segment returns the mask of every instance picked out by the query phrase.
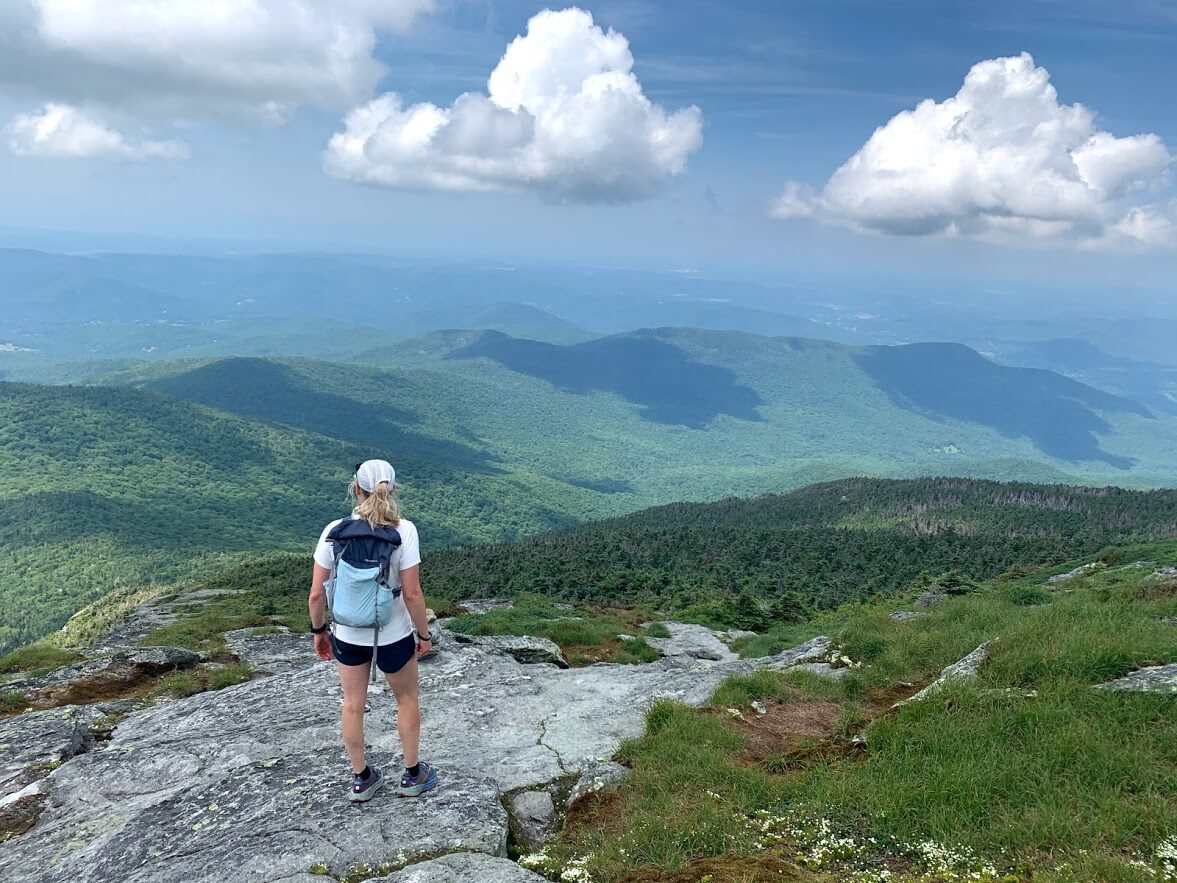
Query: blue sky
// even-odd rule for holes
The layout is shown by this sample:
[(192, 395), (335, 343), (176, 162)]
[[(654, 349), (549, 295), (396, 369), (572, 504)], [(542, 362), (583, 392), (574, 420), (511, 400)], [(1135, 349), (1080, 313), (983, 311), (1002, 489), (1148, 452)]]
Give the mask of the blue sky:
[[(964, 204), (945, 222), (936, 209), (928, 235), (896, 235), (895, 206), (885, 206), (883, 220), (861, 213), (857, 194), (878, 186), (878, 176), (859, 175), (823, 191), (831, 176), (894, 116), (928, 97), (940, 103), (956, 94), (974, 63), (1029, 52), (1050, 77), (1062, 105), (1080, 102), (1093, 112), (1092, 130), (1124, 138), (1153, 132), (1167, 151), (1177, 151), (1177, 109), (1170, 92), (1177, 79), (1177, 4), (1169, 0), (973, 2), (719, 2), (646, 0), (585, 4), (599, 26), (625, 34), (644, 97), (670, 113), (695, 106), (702, 112), (702, 147), (691, 147), (690, 120), (681, 120), (683, 172), (641, 153), (587, 158), (588, 180), (568, 182), (560, 170), (525, 180), (514, 166), (453, 191), (382, 186), (367, 179), (394, 174), (398, 180), (436, 171), (438, 164), (324, 171), (324, 149), (350, 107), (395, 90), (406, 106), (425, 101), (446, 109), (464, 91), (485, 92), (487, 76), (542, 4), (491, 0), (443, 0), (394, 28), (377, 25), (374, 57), (388, 69), (372, 87), (338, 102), (292, 99), (280, 122), (226, 105), (232, 89), (211, 96), (208, 82), (167, 84), (173, 70), (160, 72), (161, 90), (195, 103), (180, 110), (155, 106), (149, 67), (130, 85), (101, 69), (110, 34), (67, 27), (41, 59), (39, 45), (20, 48), (38, 64), (0, 66), (0, 120), (12, 120), (56, 100), (126, 136), (121, 155), (58, 155), (0, 150), (1, 226), (185, 238), (202, 238), (402, 252), (752, 271), (784, 278), (927, 278), (986, 284), (1138, 287), (1166, 297), (1177, 265), (1172, 240), (1113, 242), (1131, 208), (1143, 206), (1168, 225), (1173, 191), (1153, 160), (1142, 159), (1115, 205), (1099, 200), (1081, 211), (1085, 228), (1031, 235), (999, 225), (1016, 193), (996, 208)], [(608, 164), (641, 166), (639, 182), (581, 198), (609, 174)], [(790, 180), (803, 189), (784, 220), (770, 216)], [(61, 71), (63, 39), (89, 67)], [(134, 152), (170, 154), (178, 143), (186, 156), (130, 156)]]

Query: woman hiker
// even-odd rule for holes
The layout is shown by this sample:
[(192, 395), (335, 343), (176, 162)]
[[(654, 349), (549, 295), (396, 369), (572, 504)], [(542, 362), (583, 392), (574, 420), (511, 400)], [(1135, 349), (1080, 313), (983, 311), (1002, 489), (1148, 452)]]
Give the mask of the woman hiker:
[[(356, 501), (352, 517), (331, 522), (323, 531), (315, 551), (309, 609), (315, 652), (321, 660), (335, 658), (343, 692), (342, 735), (354, 774), (349, 800), (368, 801), (383, 784), (384, 774), (365, 759), (364, 717), (372, 658), (386, 678), (397, 703), (397, 725), (406, 767), (397, 787), (399, 796), (415, 797), (438, 786), (437, 770), (419, 759), (420, 720), (417, 659), (432, 649), (425, 604), (420, 584), (419, 538), (414, 524), (399, 515), (393, 466), (382, 460), (370, 460), (358, 465), (348, 495)], [(331, 629), (328, 633), (327, 604), (329, 591), (333, 592)]]

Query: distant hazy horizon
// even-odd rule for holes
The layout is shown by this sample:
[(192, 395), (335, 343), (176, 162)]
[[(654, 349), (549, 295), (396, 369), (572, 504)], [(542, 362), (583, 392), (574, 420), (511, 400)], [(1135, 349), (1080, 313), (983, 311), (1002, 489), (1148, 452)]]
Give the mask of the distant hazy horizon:
[(547, 7), (531, 0), (386, 0), (254, 0), (213, 19), (187, 0), (161, 0), (149, 21), (127, 0), (93, 0), (83, 8), (32, 0), (0, 10), (0, 244), (60, 251), (321, 251), (667, 270), (684, 269), (789, 284), (976, 292), (1121, 303), (1125, 294), (1167, 310), (1177, 299), (1177, 201), (1172, 168), (1177, 120), (1168, 86), (1177, 79), (1177, 23), (1171, 3), (942, 2), (798, 4), (654, 0)]

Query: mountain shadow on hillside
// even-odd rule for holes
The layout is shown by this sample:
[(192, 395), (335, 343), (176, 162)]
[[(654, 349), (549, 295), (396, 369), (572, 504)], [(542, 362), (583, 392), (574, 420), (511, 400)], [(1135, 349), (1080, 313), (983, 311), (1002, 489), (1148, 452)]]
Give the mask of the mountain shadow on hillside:
[(721, 413), (749, 421), (763, 420), (756, 409), (763, 401), (754, 390), (737, 382), (735, 374), (725, 368), (694, 361), (682, 350), (647, 333), (608, 337), (567, 346), (509, 337), (497, 332), (486, 332), (469, 345), (445, 356), (454, 360), (487, 357), (512, 370), (544, 380), (565, 391), (578, 394), (600, 391), (612, 392), (641, 407), (640, 416), (652, 422), (704, 428)]
[(634, 486), (629, 481), (614, 479), (578, 479), (566, 478), (565, 483), (572, 486), (605, 494), (631, 494), (635, 492)]
[(1042, 453), (1068, 462), (1101, 461), (1119, 469), (1129, 469), (1136, 461), (1102, 451), (1097, 436), (1110, 433), (1113, 429), (1097, 411), (1134, 414), (1151, 419), (1153, 415), (1143, 406), (1049, 371), (1001, 366), (960, 344), (932, 343), (895, 347), (873, 347), (855, 359), (898, 408), (989, 426), (1008, 438), (1028, 437)]
[(413, 413), (385, 404), (376, 406), (353, 399), (341, 393), (324, 391), (289, 366), (264, 359), (234, 358), (214, 362), (183, 374), (152, 382), (149, 387), (156, 391), (242, 416), (277, 423), (351, 443), (373, 452), (388, 451), (400, 467), (417, 478), (455, 468), (478, 473), (498, 473), (502, 471), (489, 455), (465, 444), (404, 428), (421, 422)]

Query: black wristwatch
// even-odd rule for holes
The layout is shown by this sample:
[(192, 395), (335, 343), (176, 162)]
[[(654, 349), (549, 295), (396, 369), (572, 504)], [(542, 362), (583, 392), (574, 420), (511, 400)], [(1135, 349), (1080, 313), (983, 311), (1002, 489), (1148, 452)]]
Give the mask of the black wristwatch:
[(423, 635), (421, 635), (418, 631), (417, 636), (418, 642), (432, 642), (432, 635), (430, 631)]
[(311, 633), (316, 634), (321, 634), (325, 633), (328, 629), (328, 624), (324, 623), (323, 625), (317, 628), (313, 626), (310, 629)]

